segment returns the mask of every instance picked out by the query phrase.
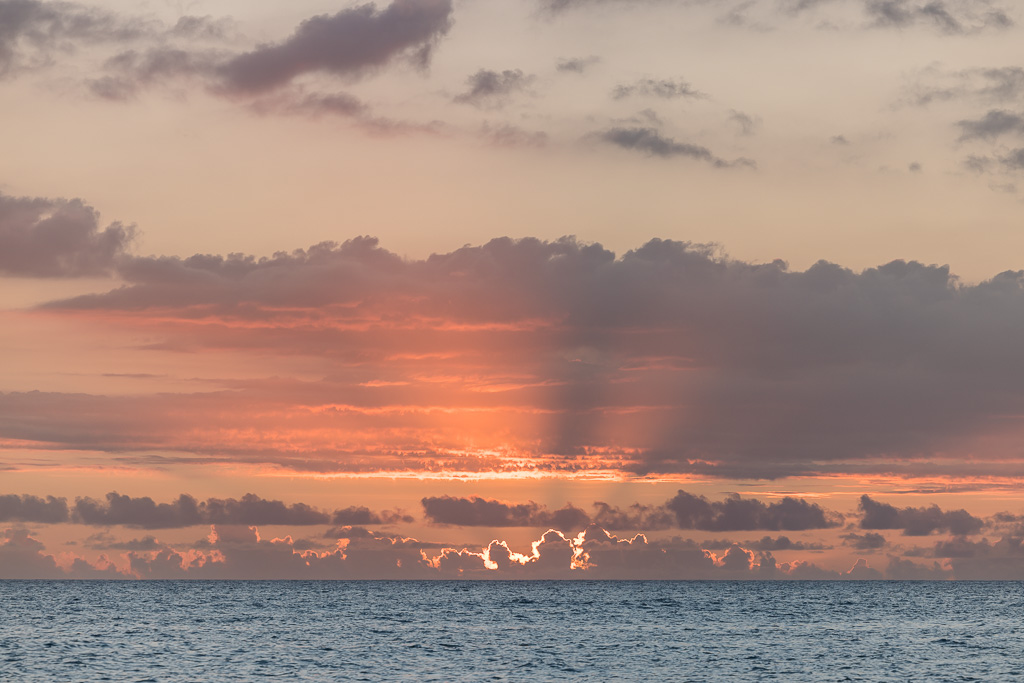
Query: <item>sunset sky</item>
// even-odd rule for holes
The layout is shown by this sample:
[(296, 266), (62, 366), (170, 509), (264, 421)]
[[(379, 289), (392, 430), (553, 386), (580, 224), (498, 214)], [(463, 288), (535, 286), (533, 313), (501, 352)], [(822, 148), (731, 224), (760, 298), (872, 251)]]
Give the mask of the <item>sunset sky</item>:
[(0, 1), (0, 577), (275, 578), (1024, 578), (1024, 11), (1011, 0), (397, 0), (372, 3), (113, 0), (94, 2)]

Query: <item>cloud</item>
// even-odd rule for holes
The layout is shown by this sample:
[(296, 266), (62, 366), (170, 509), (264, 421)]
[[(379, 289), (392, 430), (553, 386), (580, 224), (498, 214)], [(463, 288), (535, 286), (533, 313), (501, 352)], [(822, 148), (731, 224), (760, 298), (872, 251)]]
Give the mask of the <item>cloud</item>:
[(331, 518), (331, 524), (344, 526), (363, 525), (390, 525), (400, 523), (411, 523), (415, 521), (413, 517), (398, 511), (386, 511), (376, 512), (362, 506), (351, 506), (351, 507), (334, 511)]
[(24, 529), (7, 529), (0, 533), (0, 579), (121, 579), (129, 577), (120, 572), (105, 556), (101, 556), (94, 564), (80, 558), (75, 558), (66, 566), (61, 566), (53, 555), (45, 554), (45, 546)]
[(928, 25), (948, 34), (959, 34), (972, 33), (986, 29), (1004, 29), (1012, 26), (1013, 22), (1004, 10), (988, 2), (929, 0), (922, 2), (915, 0), (865, 0), (864, 9), (874, 27), (893, 28), (903, 29), (917, 25)]
[(753, 117), (741, 111), (732, 110), (729, 117), (729, 121), (737, 127), (738, 134), (744, 136), (749, 136), (754, 134), (761, 124), (761, 120), (757, 117)]
[(983, 520), (972, 515), (963, 509), (948, 511), (943, 511), (936, 505), (926, 508), (916, 508), (912, 507), (900, 508), (876, 501), (866, 494), (860, 498), (859, 508), (862, 514), (860, 525), (862, 529), (882, 530), (899, 529), (906, 536), (923, 536), (939, 531), (943, 531), (957, 535), (967, 535), (980, 533), (984, 524)]
[[(351, 525), (355, 524), (372, 525), (404, 523), (412, 522), (413, 518), (400, 512), (388, 511), (374, 512), (365, 507), (354, 506), (328, 513), (302, 503), (287, 504), (281, 501), (264, 499), (254, 494), (247, 494), (238, 499), (225, 499), (211, 498), (201, 502), (184, 493), (171, 503), (157, 503), (148, 497), (133, 497), (112, 492), (102, 501), (86, 497), (77, 499), (64, 518), (49, 521), (70, 521), (75, 523), (98, 526), (120, 525), (149, 529), (183, 528), (191, 526), (212, 524), (231, 525)], [(22, 496), (21, 510), (39, 510), (42, 500)], [(50, 516), (58, 515), (61, 505), (67, 510), (64, 499), (51, 499), (48, 507)], [(18, 516), (0, 517), (0, 521), (15, 520), (44, 522), (38, 511), (32, 521)], [(0, 499), (0, 507), (5, 504), (7, 496)]]
[(1020, 134), (1024, 133), (1024, 116), (1003, 110), (990, 110), (982, 118), (974, 120), (961, 120), (956, 123), (961, 129), (960, 141), (964, 141), (976, 139), (992, 140), (1004, 135), (1014, 133)]
[(457, 103), (469, 104), (478, 107), (488, 107), (497, 108), (505, 105), (513, 94), (525, 91), (536, 77), (524, 74), (520, 69), (499, 71), (481, 69), (467, 78), (468, 90), (453, 97), (453, 101)]
[(947, 71), (933, 67), (923, 71), (916, 82), (908, 89), (906, 101), (910, 104), (922, 106), (955, 100), (962, 100), (986, 103), (1007, 103), (1017, 101), (1024, 93), (1024, 68), (1017, 66), (977, 68), (956, 71)]
[(753, 161), (742, 158), (730, 161), (719, 158), (705, 147), (689, 143), (679, 142), (663, 135), (653, 128), (636, 127), (632, 128), (615, 127), (598, 134), (597, 139), (624, 149), (638, 151), (650, 156), (665, 158), (688, 158), (706, 162), (718, 168), (737, 166), (757, 167)]
[[(595, 243), (505, 239), (407, 261), (367, 237), (268, 257), (214, 256), (130, 258), (117, 266), (124, 287), (46, 305), (41, 312), (141, 331), (161, 350), (315, 357), (329, 369), (319, 381), (274, 377), (221, 383), (207, 391), (126, 397), (48, 392), (0, 392), (0, 436), (54, 449), (104, 451), (119, 462), (149, 467), (155, 450), (174, 461), (265, 463), (308, 471), (413, 471), (441, 476), (454, 471), (589, 471), (771, 478), (813, 473), (904, 476), (1017, 476), (1016, 426), (1000, 416), (1024, 411), (1024, 271), (1005, 272), (978, 284), (962, 284), (945, 266), (899, 261), (857, 272), (823, 260), (800, 272), (782, 262), (752, 263), (728, 258), (711, 247), (656, 239), (619, 257)], [(261, 415), (261, 429), (251, 430), (254, 414)]]
[(696, 529), (714, 531), (755, 530), (802, 530), (832, 527), (841, 523), (841, 518), (826, 511), (816, 504), (786, 496), (779, 501), (766, 504), (756, 499), (745, 499), (738, 495), (731, 495), (723, 501), (708, 501), (704, 496), (696, 496), (681, 490), (664, 506), (675, 514), (678, 527), (682, 529)]
[(0, 194), (0, 274), (36, 277), (74, 277), (104, 275), (109, 274), (120, 259), (124, 257), (134, 237), (134, 227), (115, 222), (101, 229), (98, 212), (78, 199), (71, 200), (17, 197)]
[(65, 51), (77, 43), (125, 42), (152, 35), (156, 29), (155, 24), (136, 18), (122, 18), (110, 12), (70, 2), (41, 2), (34, 0), (0, 0), (0, 78), (9, 76), (21, 70), (48, 65), (56, 53)]
[(618, 100), (636, 96), (655, 97), (668, 100), (681, 98), (694, 99), (699, 99), (707, 96), (693, 88), (686, 80), (658, 79), (643, 78), (631, 84), (615, 86), (611, 94), (612, 98)]
[(421, 500), (427, 519), (435, 523), (460, 526), (513, 527), (552, 527), (564, 531), (570, 531), (584, 528), (589, 522), (589, 516), (581, 509), (568, 505), (558, 510), (550, 511), (534, 502), (516, 504), (484, 499), (476, 496), (469, 498), (447, 496), (425, 497)]
[(766, 504), (756, 499), (745, 499), (733, 494), (722, 501), (708, 501), (704, 496), (695, 496), (681, 490), (671, 499), (661, 506), (632, 505), (624, 510), (601, 502), (595, 503), (596, 512), (592, 517), (579, 508), (569, 504), (554, 512), (534, 502), (512, 503), (481, 498), (429, 497), (422, 499), (426, 517), (436, 523), (466, 526), (488, 526), (492, 527), (521, 526), (550, 527), (563, 531), (581, 529), (592, 523), (606, 530), (635, 530), (648, 531), (672, 528), (717, 531), (752, 530), (803, 530), (833, 527), (841, 523), (841, 517), (805, 500), (787, 497), (779, 501)]
[(858, 550), (874, 550), (879, 549), (885, 546), (887, 541), (883, 535), (875, 533), (859, 534), (853, 532), (842, 535), (844, 545), (848, 545)]
[(421, 64), (428, 63), (434, 43), (450, 30), (452, 23), (452, 5), (450, 0), (395, 0), (382, 11), (370, 3), (343, 10), (333, 15), (320, 15), (303, 21), (292, 36), (280, 43), (262, 45), (249, 52), (238, 55), (219, 65), (217, 70), (224, 88), (231, 92), (251, 94), (265, 92), (286, 85), (300, 75), (320, 71), (342, 76), (357, 76), (388, 63), (401, 56), (408, 57)]
[(560, 59), (556, 65), (556, 71), (564, 73), (575, 73), (582, 74), (601, 61), (599, 57), (593, 56), (582, 58), (578, 58)]
[(66, 499), (48, 496), (44, 499), (36, 496), (7, 494), (9, 495), (0, 495), (0, 522), (51, 523), (59, 523), (68, 521), (69, 513)]

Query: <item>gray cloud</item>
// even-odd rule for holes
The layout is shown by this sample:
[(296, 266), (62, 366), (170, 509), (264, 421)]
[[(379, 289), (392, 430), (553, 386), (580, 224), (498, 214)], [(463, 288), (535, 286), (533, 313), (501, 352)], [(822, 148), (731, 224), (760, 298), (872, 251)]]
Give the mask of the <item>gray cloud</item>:
[(943, 0), (866, 0), (864, 7), (873, 27), (906, 28), (920, 24), (932, 26), (947, 34), (961, 34), (974, 32), (986, 29), (1000, 29), (1012, 26), (1013, 22), (1004, 10), (986, 1)]
[(481, 498), (427, 497), (422, 500), (427, 518), (437, 523), (467, 526), (523, 526), (550, 527), (563, 531), (574, 531), (592, 523), (606, 530), (633, 530), (648, 531), (672, 528), (717, 531), (756, 530), (807, 530), (833, 527), (841, 523), (841, 517), (805, 500), (787, 497), (779, 501), (766, 504), (758, 500), (732, 495), (721, 501), (711, 501), (681, 490), (671, 499), (661, 506), (647, 506), (638, 504), (622, 509), (600, 502), (594, 504), (596, 511), (593, 516), (570, 504), (554, 512), (533, 502), (515, 504)]
[(912, 507), (900, 508), (874, 500), (865, 494), (860, 499), (859, 508), (862, 514), (860, 525), (861, 529), (882, 530), (900, 529), (905, 536), (924, 536), (941, 530), (957, 535), (968, 535), (980, 533), (984, 525), (984, 521), (963, 510), (942, 511), (936, 504), (926, 508), (918, 508)]
[[(0, 496), (0, 521), (17, 520), (55, 523), (64, 521), (95, 526), (119, 525), (149, 529), (181, 528), (207, 524), (252, 525), (377, 525), (413, 522), (412, 516), (394, 511), (375, 512), (365, 507), (354, 506), (329, 513), (302, 503), (287, 504), (280, 501), (264, 499), (254, 494), (247, 494), (239, 499), (210, 499), (200, 501), (184, 493), (171, 503), (158, 503), (148, 497), (133, 497), (110, 492), (102, 502), (91, 498), (78, 498), (69, 510), (65, 500), (49, 498), (47, 503), (28, 496), (21, 497), (20, 508), (10, 501), (18, 496)], [(3, 517), (5, 511), (14, 516)]]
[(133, 18), (125, 19), (108, 12), (70, 2), (42, 2), (35, 0), (0, 0), (0, 78), (11, 75), (22, 69), (48, 65), (56, 52), (67, 50), (76, 43), (124, 42), (153, 35), (158, 28), (152, 23)]
[(981, 119), (957, 121), (957, 125), (962, 130), (960, 140), (965, 141), (974, 139), (991, 140), (1007, 134), (1015, 133), (1019, 134), (1024, 133), (1024, 116), (1019, 114), (1003, 110), (989, 110)]
[(1006, 154), (1001, 156), (999, 159), (1003, 166), (1012, 171), (1019, 171), (1024, 170), (1024, 148), (1016, 148)]
[(367, 525), (390, 525), (400, 523), (411, 523), (415, 521), (413, 517), (398, 511), (391, 511), (387, 510), (379, 512), (373, 511), (363, 506), (351, 506), (351, 507), (334, 511), (331, 517), (331, 524), (342, 526)]
[(835, 513), (830, 513), (814, 503), (787, 496), (778, 501), (766, 504), (760, 500), (731, 495), (722, 501), (708, 501), (704, 496), (696, 496), (681, 490), (665, 504), (666, 508), (675, 514), (677, 526), (682, 529), (695, 529), (713, 531), (759, 530), (797, 530), (818, 529), (838, 526), (843, 519)]
[(109, 274), (115, 265), (125, 254), (134, 236), (134, 227), (114, 222), (101, 230), (98, 211), (76, 199), (72, 200), (14, 197), (0, 194), (0, 274), (42, 277), (71, 277)]
[(955, 100), (966, 100), (987, 103), (1003, 103), (1014, 102), (1024, 95), (1024, 68), (1016, 66), (1002, 67), (979, 68), (950, 72), (935, 68), (927, 69), (908, 90), (905, 102), (918, 106), (926, 106), (934, 103)]
[(252, 51), (235, 56), (218, 66), (217, 70), (224, 88), (231, 92), (252, 94), (265, 92), (285, 85), (302, 74), (320, 71), (343, 76), (357, 76), (404, 56), (422, 64), (427, 64), (434, 44), (449, 31), (452, 24), (452, 5), (450, 0), (395, 0), (380, 11), (371, 3), (340, 11), (332, 16), (320, 15), (303, 21), (291, 37), (278, 44), (261, 45)]
[(663, 135), (653, 128), (636, 127), (632, 128), (615, 127), (598, 134), (598, 139), (624, 149), (639, 151), (650, 156), (665, 158), (688, 158), (706, 162), (716, 167), (721, 168), (737, 166), (756, 167), (755, 162), (744, 158), (728, 161), (715, 156), (708, 148), (690, 143), (679, 142)]
[(524, 74), (520, 69), (499, 71), (481, 69), (467, 78), (467, 90), (453, 98), (454, 102), (473, 105), (479, 107), (500, 107), (507, 103), (511, 95), (525, 91), (534, 80), (534, 76)]
[(694, 542), (695, 546), (710, 550), (723, 550), (737, 545), (750, 550), (767, 552), (788, 551), (819, 551), (831, 549), (832, 546), (819, 543), (796, 541), (784, 535), (776, 537), (765, 536), (760, 539), (740, 542), (725, 540), (718, 540)]
[(635, 96), (657, 97), (663, 99), (676, 99), (680, 98), (697, 99), (707, 97), (702, 93), (693, 89), (689, 83), (683, 80), (662, 79), (658, 80), (646, 78), (638, 80), (634, 83), (616, 86), (611, 93), (612, 99), (623, 99)]
[(858, 534), (853, 532), (842, 535), (844, 545), (848, 545), (858, 550), (874, 550), (882, 548), (886, 545), (886, 540), (883, 535), (876, 533)]
[(581, 509), (568, 505), (561, 509), (552, 511), (534, 502), (513, 504), (495, 500), (484, 499), (476, 496), (468, 498), (447, 496), (425, 497), (421, 500), (427, 519), (435, 523), (462, 526), (508, 527), (539, 527), (554, 528), (564, 531), (582, 529), (590, 523), (588, 515)]
[(68, 505), (65, 499), (48, 496), (44, 499), (36, 496), (7, 494), (8, 495), (0, 495), (0, 522), (49, 523), (59, 523), (68, 521), (69, 515)]

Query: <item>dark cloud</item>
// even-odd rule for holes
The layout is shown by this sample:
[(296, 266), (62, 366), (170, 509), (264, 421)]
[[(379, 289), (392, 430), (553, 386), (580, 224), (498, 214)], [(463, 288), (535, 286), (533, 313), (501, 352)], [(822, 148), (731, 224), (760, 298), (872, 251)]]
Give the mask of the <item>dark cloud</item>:
[[(827, 528), (841, 523), (840, 517), (804, 500), (787, 497), (777, 502), (766, 504), (756, 499), (744, 499), (735, 495), (713, 502), (680, 490), (677, 495), (661, 506), (647, 506), (638, 504), (622, 509), (600, 502), (595, 503), (596, 513), (591, 517), (581, 509), (570, 504), (559, 510), (552, 511), (533, 502), (515, 504), (479, 498), (429, 497), (422, 500), (427, 518), (437, 523), (467, 526), (521, 526), (550, 527), (563, 531), (571, 531), (593, 524), (607, 530), (632, 530), (649, 531), (672, 528), (717, 531), (750, 530), (801, 530)], [(778, 547), (764, 549), (784, 549)]]
[(886, 545), (886, 540), (883, 535), (876, 533), (859, 534), (851, 532), (840, 536), (844, 539), (843, 543), (858, 550), (874, 550), (882, 548)]
[(615, 99), (623, 99), (634, 96), (656, 97), (663, 99), (676, 99), (680, 98), (697, 99), (706, 97), (706, 95), (692, 88), (690, 84), (683, 80), (662, 79), (658, 80), (646, 78), (631, 84), (619, 85), (612, 90), (611, 97)]
[(447, 496), (425, 497), (421, 500), (427, 519), (434, 523), (461, 526), (510, 527), (542, 527), (553, 528), (563, 531), (570, 531), (586, 527), (590, 521), (589, 516), (581, 509), (568, 505), (558, 510), (552, 511), (532, 501), (516, 504), (476, 497), (466, 498)]
[(69, 512), (66, 499), (48, 496), (44, 499), (36, 496), (7, 494), (9, 495), (0, 495), (0, 522), (49, 523), (59, 523), (69, 521)]
[(92, 276), (109, 274), (117, 262), (124, 256), (134, 237), (134, 227), (115, 222), (101, 229), (98, 212), (78, 199), (71, 200), (15, 197), (0, 194), (0, 274), (40, 277), (67, 277)]
[(237, 525), (292, 525), (299, 526), (328, 524), (341, 525), (362, 524), (371, 525), (405, 523), (412, 522), (413, 518), (400, 512), (389, 511), (375, 512), (363, 507), (351, 507), (328, 513), (302, 503), (288, 504), (280, 501), (264, 499), (254, 494), (247, 494), (239, 499), (223, 499), (211, 498), (201, 502), (184, 493), (171, 503), (157, 503), (148, 497), (134, 498), (111, 491), (103, 502), (90, 498), (77, 498), (67, 518), (72, 522), (97, 526), (119, 525), (149, 529), (180, 528), (206, 524)]
[(862, 529), (882, 530), (899, 529), (905, 536), (922, 536), (941, 531), (957, 535), (979, 534), (984, 526), (984, 521), (963, 510), (942, 511), (936, 504), (926, 508), (905, 507), (901, 508), (877, 501), (865, 494), (860, 499), (859, 508), (862, 514), (860, 525)]
[(848, 140), (845, 136), (841, 135), (836, 135), (831, 138), (830, 141), (833, 144), (842, 146), (846, 146), (850, 144)]
[(106, 579), (129, 578), (122, 574), (102, 556), (96, 564), (91, 564), (77, 557), (67, 569), (59, 567), (53, 555), (45, 553), (45, 546), (24, 529), (8, 529), (0, 533), (0, 579)]
[(413, 517), (398, 511), (385, 510), (380, 512), (376, 512), (362, 506), (354, 506), (334, 511), (331, 517), (331, 524), (342, 526), (367, 525), (390, 525), (400, 523), (411, 523), (415, 521)]
[(616, 127), (597, 134), (598, 139), (624, 149), (639, 151), (649, 156), (655, 156), (663, 158), (688, 158), (706, 162), (720, 168), (738, 166), (757, 167), (753, 161), (742, 158), (730, 161), (719, 158), (705, 147), (689, 143), (679, 142), (663, 135), (653, 128), (622, 128)]
[(560, 59), (556, 65), (556, 70), (560, 72), (565, 72), (582, 74), (594, 65), (601, 61), (599, 57), (591, 56), (590, 57), (580, 58)]
[(251, 94), (265, 92), (286, 85), (300, 75), (320, 71), (343, 76), (357, 76), (404, 56), (426, 65), (435, 42), (448, 32), (452, 24), (452, 5), (450, 0), (395, 0), (382, 10), (370, 3), (343, 10), (333, 15), (320, 15), (303, 21), (293, 35), (281, 43), (262, 45), (251, 51), (232, 57), (217, 67), (221, 85), (230, 92)]
[(467, 90), (453, 98), (453, 102), (468, 104), (479, 107), (500, 107), (507, 103), (513, 94), (525, 91), (534, 80), (534, 76), (524, 74), (520, 69), (499, 71), (481, 69), (467, 78)]
[(961, 130), (960, 140), (965, 141), (974, 139), (991, 140), (1007, 134), (1024, 134), (1024, 116), (1019, 114), (1003, 110), (989, 110), (981, 119), (969, 120), (962, 120), (957, 123)]
[(797, 530), (818, 529), (838, 526), (842, 520), (837, 514), (828, 512), (816, 504), (787, 496), (778, 501), (766, 504), (760, 500), (731, 495), (722, 501), (710, 501), (702, 496), (696, 496), (681, 490), (664, 505), (675, 515), (677, 528), (716, 531), (761, 530)]

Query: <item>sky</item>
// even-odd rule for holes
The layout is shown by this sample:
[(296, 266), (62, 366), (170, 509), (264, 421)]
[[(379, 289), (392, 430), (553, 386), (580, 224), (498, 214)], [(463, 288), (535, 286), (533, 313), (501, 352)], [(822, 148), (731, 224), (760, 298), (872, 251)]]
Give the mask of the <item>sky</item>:
[(65, 2), (0, 1), (0, 577), (224, 578), (1024, 579), (1024, 115), (1023, 12), (1009, 0), (415, 0), (275, 3), (216, 0)]

